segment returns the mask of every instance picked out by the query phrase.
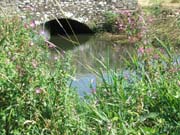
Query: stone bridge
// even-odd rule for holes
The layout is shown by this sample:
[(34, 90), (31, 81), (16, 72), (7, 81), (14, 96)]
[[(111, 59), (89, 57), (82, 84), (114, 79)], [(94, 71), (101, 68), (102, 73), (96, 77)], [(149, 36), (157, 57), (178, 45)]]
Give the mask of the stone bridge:
[(117, 11), (121, 9), (128, 9), (132, 10), (136, 8), (137, 4), (137, 0), (0, 0), (0, 4), (2, 7), (6, 7), (11, 6), (15, 7), (15, 11), (21, 13), (19, 14), (26, 13), (23, 15), (27, 15), (38, 21), (42, 22), (46, 22), (55, 18), (68, 18), (73, 19), (80, 22), (88, 24), (89, 23), (96, 22), (100, 22), (103, 20), (102, 15), (107, 12), (112, 11)]
[[(68, 22), (65, 20), (69, 20), (71, 24), (69, 25), (74, 25), (73, 29), (77, 29), (79, 31), (80, 29), (85, 32), (88, 32), (90, 29), (87, 28), (87, 26), (91, 28), (92, 26), (96, 25), (103, 24), (104, 19), (103, 15), (107, 12), (114, 12), (125, 9), (133, 10), (136, 9), (137, 5), (137, 0), (0, 0), (0, 7), (6, 9), (14, 9), (13, 12), (22, 16), (22, 18), (30, 18), (36, 21), (37, 24), (42, 24), (46, 23), (47, 24), (45, 27), (52, 30), (51, 34), (54, 33), (60, 33), (56, 31), (58, 30), (56, 29), (62, 29), (58, 31), (63, 31), (61, 26), (59, 28), (59, 24), (56, 20), (61, 20), (62, 25), (66, 25), (68, 27), (69, 31), (71, 31), (71, 27), (70, 29)], [(84, 25), (78, 25), (78, 23), (81, 24), (86, 24), (86, 26)]]

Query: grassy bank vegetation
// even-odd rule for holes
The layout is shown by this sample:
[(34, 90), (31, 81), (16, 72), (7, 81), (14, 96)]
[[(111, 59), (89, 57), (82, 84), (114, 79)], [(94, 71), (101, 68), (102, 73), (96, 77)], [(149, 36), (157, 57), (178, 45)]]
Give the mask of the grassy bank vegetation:
[[(74, 70), (69, 63), (70, 61), (70, 55), (61, 56), (61, 52), (56, 56), (52, 57), (48, 49), (54, 47), (44, 42), (43, 38), (33, 30), (33, 23), (23, 23), (19, 17), (1, 17), (0, 20), (0, 107), (0, 134), (5, 135), (19, 135), (23, 134), (32, 135), (104, 135), (150, 135), (154, 134), (171, 135), (178, 135), (180, 131), (180, 65), (177, 54), (170, 41), (165, 39), (161, 40), (158, 36), (153, 36), (158, 46), (154, 46), (148, 41), (137, 46), (137, 54), (131, 56), (131, 60), (125, 60), (126, 65), (125, 69), (129, 74), (125, 74), (123, 70), (114, 70), (110, 69), (106, 66), (98, 72), (99, 77), (103, 80), (101, 83), (97, 84), (97, 88), (92, 90), (92, 94), (81, 99), (73, 89), (69, 88), (68, 83)], [(137, 31), (131, 31), (131, 25), (135, 28), (134, 23), (128, 26), (127, 34), (131, 35), (130, 40), (135, 37), (141, 32), (139, 28)], [(125, 18), (124, 22), (118, 22), (119, 30), (125, 30), (122, 24), (126, 21), (133, 21)], [(108, 82), (103, 75), (105, 71), (108, 77)], [(50, 64), (50, 59), (54, 59), (54, 62)], [(128, 11), (121, 14), (130, 14)]]

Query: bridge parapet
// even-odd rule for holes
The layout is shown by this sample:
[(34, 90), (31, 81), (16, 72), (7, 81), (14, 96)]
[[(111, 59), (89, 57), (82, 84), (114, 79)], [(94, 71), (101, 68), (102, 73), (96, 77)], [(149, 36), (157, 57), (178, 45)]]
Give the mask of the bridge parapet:
[(102, 22), (103, 18), (102, 18), (104, 13), (110, 11), (117, 11), (121, 9), (128, 9), (132, 10), (136, 9), (137, 5), (137, 0), (1, 0), (0, 3), (2, 5), (5, 7), (11, 6), (13, 5), (18, 13), (24, 13), (23, 16), (27, 15), (40, 22), (45, 22), (52, 19), (57, 18), (70, 18), (86, 24), (93, 22)]

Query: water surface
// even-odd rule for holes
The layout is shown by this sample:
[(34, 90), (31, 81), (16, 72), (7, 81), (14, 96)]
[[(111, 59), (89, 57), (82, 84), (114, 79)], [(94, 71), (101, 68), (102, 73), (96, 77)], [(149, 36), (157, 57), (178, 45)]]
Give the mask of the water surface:
[(84, 34), (82, 35), (78, 35), (74, 36), (72, 35), (67, 37), (61, 36), (53, 36), (50, 41), (57, 45), (58, 49), (60, 50), (64, 50), (65, 52), (70, 51), (72, 55), (72, 63), (71, 63), (76, 69), (76, 79), (72, 81), (71, 86), (72, 87), (77, 89), (80, 95), (83, 95), (84, 92), (91, 93), (94, 88), (95, 90), (96, 86), (96, 79), (97, 77), (94, 71), (105, 70), (105, 66), (106, 67), (114, 69), (119, 69), (123, 68), (124, 64), (124, 59), (128, 59), (129, 58), (129, 54), (135, 53), (135, 47), (131, 44), (128, 45), (120, 44), (110, 40), (104, 40), (103, 35), (94, 35)]

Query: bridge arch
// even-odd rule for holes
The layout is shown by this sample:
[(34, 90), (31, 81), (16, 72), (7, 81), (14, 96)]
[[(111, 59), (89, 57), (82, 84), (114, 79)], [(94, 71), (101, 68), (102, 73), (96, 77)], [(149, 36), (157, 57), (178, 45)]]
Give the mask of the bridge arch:
[(67, 35), (78, 34), (88, 34), (93, 33), (93, 29), (92, 31), (88, 26), (88, 25), (85, 24), (73, 19), (67, 18), (61, 18), (59, 19), (55, 19), (48, 21), (43, 24), (45, 29), (48, 31), (51, 36), (54, 36), (59, 34), (60, 35), (65, 35), (69, 34)]

